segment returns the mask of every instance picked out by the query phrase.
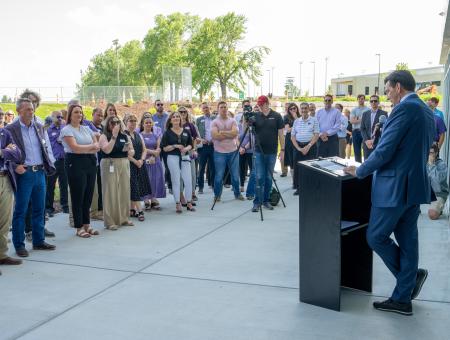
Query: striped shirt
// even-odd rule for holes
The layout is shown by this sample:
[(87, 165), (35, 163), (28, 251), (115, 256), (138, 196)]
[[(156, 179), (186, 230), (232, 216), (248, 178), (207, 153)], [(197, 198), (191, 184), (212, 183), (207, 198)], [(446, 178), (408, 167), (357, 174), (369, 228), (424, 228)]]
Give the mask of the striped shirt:
[(296, 137), (297, 142), (306, 143), (310, 141), (313, 137), (315, 133), (320, 133), (318, 120), (314, 117), (309, 116), (305, 121), (302, 117), (295, 119), (291, 132), (291, 135)]

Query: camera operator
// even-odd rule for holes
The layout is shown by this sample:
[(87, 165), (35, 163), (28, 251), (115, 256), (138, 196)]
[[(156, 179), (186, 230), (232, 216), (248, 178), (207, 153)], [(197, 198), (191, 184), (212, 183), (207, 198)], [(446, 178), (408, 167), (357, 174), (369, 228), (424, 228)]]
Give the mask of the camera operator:
[(272, 110), (269, 105), (269, 99), (265, 96), (260, 96), (256, 102), (262, 113), (256, 113), (252, 119), (256, 136), (255, 159), (255, 170), (257, 183), (259, 183), (259, 187), (256, 191), (256, 194), (252, 211), (257, 213), (261, 204), (267, 209), (274, 210), (269, 201), (272, 186), (272, 176), (275, 166), (278, 147), (278, 139), (281, 146), (280, 157), (280, 161), (283, 162), (284, 152), (284, 124), (282, 116), (278, 113)]

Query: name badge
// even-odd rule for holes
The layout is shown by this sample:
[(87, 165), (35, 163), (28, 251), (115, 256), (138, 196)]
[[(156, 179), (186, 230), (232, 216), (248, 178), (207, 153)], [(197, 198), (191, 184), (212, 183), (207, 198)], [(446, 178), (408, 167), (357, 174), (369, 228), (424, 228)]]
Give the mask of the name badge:
[(57, 132), (53, 132), (52, 135), (52, 136), (56, 136), (57, 134)]
[(120, 139), (119, 141), (125, 143), (126, 141), (124, 139)]
[(185, 132), (183, 133), (182, 134), (182, 135), (187, 137), (187, 133)]
[(188, 126), (184, 128), (190, 130), (190, 127)]
[(205, 119), (200, 120), (201, 123), (204, 123), (205, 121)]

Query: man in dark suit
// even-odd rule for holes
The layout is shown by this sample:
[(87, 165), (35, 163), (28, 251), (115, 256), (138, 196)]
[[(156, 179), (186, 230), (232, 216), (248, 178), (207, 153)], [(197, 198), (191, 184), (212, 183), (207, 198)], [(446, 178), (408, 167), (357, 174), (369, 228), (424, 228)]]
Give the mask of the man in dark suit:
[[(377, 147), (370, 156), (359, 168), (348, 167), (344, 170), (361, 179), (373, 173), (371, 214), (367, 234), (367, 240), (370, 247), (378, 254), (395, 277), (397, 284), (389, 300), (374, 303), (374, 308), (379, 310), (393, 312), (405, 315), (413, 315), (411, 301), (417, 297), (428, 274), (425, 269), (418, 269), (418, 233), (417, 222), (420, 211), (420, 204), (430, 202), (430, 182), (427, 175), (426, 163), (435, 132), (433, 113), (414, 92), (415, 80), (409, 71), (394, 71), (385, 80), (386, 93), (394, 107), (384, 126), (383, 134)], [(394, 233), (396, 242), (389, 236)]]
[(15, 197), (15, 204), (13, 216), (12, 227), (13, 242), (17, 255), (21, 257), (28, 257), (29, 255), (25, 247), (25, 216), (30, 200), (33, 200), (32, 209), (32, 231), (33, 249), (38, 250), (52, 250), (56, 247), (45, 242), (44, 225), (45, 202), (46, 188), (45, 178), (46, 174), (51, 175), (56, 171), (50, 159), (47, 148), (51, 146), (46, 144), (45, 133), (41, 124), (34, 120), (34, 107), (30, 99), (26, 98), (20, 98), (16, 104), (16, 109), (19, 114), (19, 119), (6, 127), (16, 144), (21, 153), (20, 160), (15, 163), (15, 169), (17, 180), (17, 189)]
[(360, 130), (363, 138), (363, 143), (364, 159), (367, 160), (375, 148), (375, 127), (379, 122), (379, 117), (384, 114), (387, 118), (387, 112), (380, 109), (379, 106), (379, 95), (372, 95), (370, 98), (370, 103), (371, 109), (363, 113), (362, 118)]
[(14, 143), (9, 132), (3, 128), (0, 128), (0, 211), (0, 265), (18, 265), (22, 263), (21, 260), (12, 258), (7, 255), (8, 232), (11, 224), (13, 200), (13, 194), (16, 188), (16, 183), (14, 169), (12, 165), (13, 162), (18, 162), (21, 157), (20, 151)]

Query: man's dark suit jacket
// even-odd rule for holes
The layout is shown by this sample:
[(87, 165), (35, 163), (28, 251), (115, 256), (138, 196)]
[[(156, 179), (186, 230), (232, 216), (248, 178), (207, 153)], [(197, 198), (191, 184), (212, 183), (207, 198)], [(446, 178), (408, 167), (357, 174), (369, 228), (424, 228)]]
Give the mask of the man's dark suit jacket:
[[(362, 135), (363, 140), (363, 144), (364, 158), (367, 159), (373, 151), (374, 149), (368, 149), (365, 143), (368, 140), (372, 139), (372, 134), (374, 130), (375, 125), (379, 122), (379, 118), (381, 115), (385, 115), (387, 119), (387, 112), (380, 109), (378, 109), (376, 113), (373, 125), (371, 125), (371, 110), (367, 111), (364, 112), (362, 118), (360, 130)], [(374, 147), (375, 148), (375, 144)]]

